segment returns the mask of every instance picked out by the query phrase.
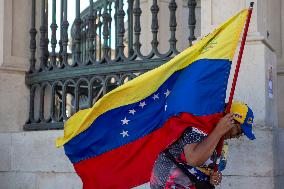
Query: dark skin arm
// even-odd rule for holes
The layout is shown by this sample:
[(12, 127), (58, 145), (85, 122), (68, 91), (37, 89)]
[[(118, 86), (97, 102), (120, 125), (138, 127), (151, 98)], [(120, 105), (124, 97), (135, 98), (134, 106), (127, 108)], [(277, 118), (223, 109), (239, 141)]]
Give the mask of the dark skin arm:
[(192, 166), (195, 167), (202, 165), (211, 156), (217, 145), (222, 136), (230, 130), (233, 126), (232, 122), (233, 118), (233, 113), (228, 113), (230, 114), (226, 114), (223, 118), (222, 117), (214, 129), (208, 136), (206, 139), (199, 143), (187, 144), (184, 148), (185, 155), (187, 163)]

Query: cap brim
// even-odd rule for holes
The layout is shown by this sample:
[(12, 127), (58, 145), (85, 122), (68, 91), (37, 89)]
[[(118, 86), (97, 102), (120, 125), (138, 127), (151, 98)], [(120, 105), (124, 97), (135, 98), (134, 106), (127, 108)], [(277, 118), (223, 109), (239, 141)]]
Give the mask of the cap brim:
[(256, 138), (252, 130), (252, 124), (241, 124), (241, 127), (244, 133), (247, 137), (248, 138), (251, 140), (257, 139)]

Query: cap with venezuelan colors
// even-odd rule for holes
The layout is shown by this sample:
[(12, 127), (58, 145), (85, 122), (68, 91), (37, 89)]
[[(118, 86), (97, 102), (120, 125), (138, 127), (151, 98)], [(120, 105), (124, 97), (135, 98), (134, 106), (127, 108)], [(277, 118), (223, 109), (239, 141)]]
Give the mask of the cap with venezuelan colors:
[(253, 125), (254, 117), (252, 110), (245, 104), (241, 102), (233, 102), (231, 108), (230, 113), (231, 111), (234, 115), (234, 119), (240, 123), (241, 125), (241, 127), (245, 135), (251, 140), (255, 139), (255, 136), (252, 129)]

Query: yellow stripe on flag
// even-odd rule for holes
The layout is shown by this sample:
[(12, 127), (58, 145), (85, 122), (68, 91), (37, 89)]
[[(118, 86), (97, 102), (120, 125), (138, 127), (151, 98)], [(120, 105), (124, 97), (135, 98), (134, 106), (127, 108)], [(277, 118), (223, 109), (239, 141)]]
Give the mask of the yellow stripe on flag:
[(227, 59), (232, 60), (234, 55), (235, 50), (238, 43), (239, 37), (244, 25), (247, 16), (248, 10), (246, 9), (231, 18), (208, 35), (199, 41), (191, 47), (188, 48), (172, 59), (168, 62), (157, 68), (153, 69), (113, 90), (104, 96), (91, 108), (79, 111), (67, 120), (64, 126), (64, 136), (57, 139), (56, 146), (59, 147), (63, 145), (79, 134), (87, 129), (97, 117), (108, 111), (119, 107), (137, 102), (147, 97), (157, 90), (173, 73), (187, 66), (198, 59)]

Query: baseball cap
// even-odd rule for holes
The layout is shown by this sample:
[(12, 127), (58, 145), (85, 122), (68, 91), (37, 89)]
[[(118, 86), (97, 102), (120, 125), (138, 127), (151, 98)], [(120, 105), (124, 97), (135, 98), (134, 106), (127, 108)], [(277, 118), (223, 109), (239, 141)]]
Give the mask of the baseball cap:
[(230, 112), (234, 113), (233, 114), (234, 120), (238, 121), (241, 125), (240, 125), (244, 133), (250, 140), (254, 140), (255, 138), (252, 127), (253, 127), (254, 116), (252, 111), (248, 106), (247, 104), (240, 102), (236, 101), (238, 102), (233, 102), (231, 108)]

